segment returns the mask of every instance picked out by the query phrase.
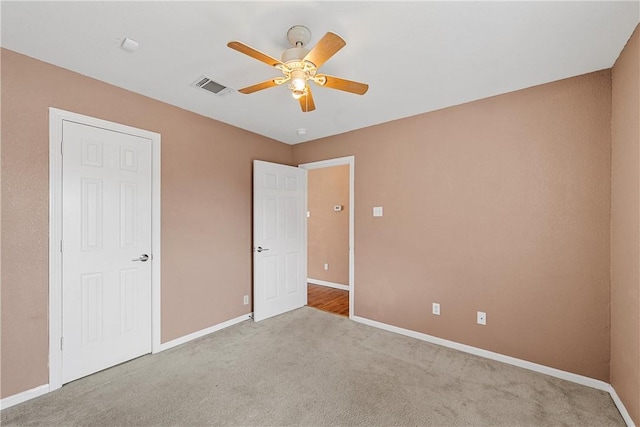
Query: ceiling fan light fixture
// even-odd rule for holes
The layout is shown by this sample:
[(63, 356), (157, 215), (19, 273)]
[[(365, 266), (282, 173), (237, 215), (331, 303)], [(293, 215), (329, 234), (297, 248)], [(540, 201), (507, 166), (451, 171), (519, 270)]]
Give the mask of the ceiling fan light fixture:
[(290, 72), (291, 82), (289, 87), (292, 91), (292, 96), (293, 94), (294, 99), (298, 99), (305, 94), (305, 90), (307, 83), (307, 74), (301, 69), (296, 69)]
[(291, 86), (294, 91), (303, 91), (306, 85), (306, 78), (303, 76), (293, 76), (291, 82)]

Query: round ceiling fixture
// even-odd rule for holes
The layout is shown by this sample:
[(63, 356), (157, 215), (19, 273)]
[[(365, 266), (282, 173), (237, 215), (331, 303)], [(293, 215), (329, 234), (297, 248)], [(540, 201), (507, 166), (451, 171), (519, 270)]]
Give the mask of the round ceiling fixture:
[(302, 136), (306, 134), (307, 133), (307, 129), (303, 128), (298, 128), (300, 129), (297, 129), (296, 133), (300, 136)]
[(131, 38), (125, 37), (121, 45), (122, 49), (129, 52), (135, 52), (139, 47), (139, 43)]

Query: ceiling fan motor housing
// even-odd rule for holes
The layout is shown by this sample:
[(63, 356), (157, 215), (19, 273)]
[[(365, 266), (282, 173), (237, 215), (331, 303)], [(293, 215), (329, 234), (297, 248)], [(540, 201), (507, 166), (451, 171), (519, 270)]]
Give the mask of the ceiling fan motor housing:
[(309, 53), (309, 49), (302, 47), (294, 47), (284, 51), (281, 58), (282, 62), (286, 64), (291, 61), (300, 61)]

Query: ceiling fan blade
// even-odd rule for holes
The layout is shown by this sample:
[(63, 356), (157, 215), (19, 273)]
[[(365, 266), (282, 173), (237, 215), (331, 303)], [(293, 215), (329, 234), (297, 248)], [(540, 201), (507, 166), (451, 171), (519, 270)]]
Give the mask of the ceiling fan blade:
[(237, 41), (232, 41), (227, 44), (228, 47), (238, 51), (251, 57), (267, 64), (271, 66), (282, 65), (282, 62), (249, 46), (241, 42)]
[(348, 92), (360, 95), (364, 95), (368, 90), (369, 86), (366, 84), (326, 75), (317, 75), (316, 77), (320, 78), (320, 79), (324, 78), (325, 82), (322, 86), (330, 88)]
[(304, 60), (313, 63), (318, 68), (342, 48), (347, 44), (341, 37), (334, 33), (328, 32), (311, 50), (305, 57)]
[(298, 99), (302, 110), (304, 112), (309, 112), (315, 110), (315, 104), (312, 95), (310, 87), (307, 87), (307, 94)]
[(272, 87), (277, 85), (277, 84), (274, 79), (272, 79), (247, 87), (237, 90), (241, 93), (245, 94), (249, 94), (265, 89)]

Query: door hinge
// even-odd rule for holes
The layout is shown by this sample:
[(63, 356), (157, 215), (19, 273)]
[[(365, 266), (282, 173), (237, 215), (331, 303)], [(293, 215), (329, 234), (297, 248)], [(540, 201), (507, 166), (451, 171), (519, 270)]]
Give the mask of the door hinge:
[(60, 339), (60, 350), (63, 350), (63, 343), (64, 339), (62, 336)]
[(60, 251), (62, 254), (63, 250), (63, 240), (60, 240)]
[(63, 141), (61, 141), (60, 148), (60, 152), (62, 156), (63, 154), (63, 150), (64, 152), (63, 147)]

